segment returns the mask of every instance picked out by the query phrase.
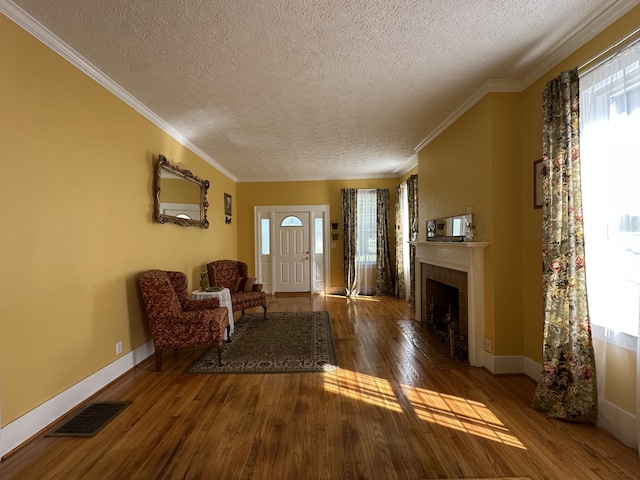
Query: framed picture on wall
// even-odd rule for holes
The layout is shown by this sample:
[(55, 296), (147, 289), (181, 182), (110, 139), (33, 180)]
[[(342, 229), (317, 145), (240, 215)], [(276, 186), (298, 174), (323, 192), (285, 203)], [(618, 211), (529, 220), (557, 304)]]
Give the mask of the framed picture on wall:
[(533, 162), (533, 185), (534, 209), (542, 208), (543, 198), (543, 163), (542, 159), (540, 159)]
[(230, 194), (224, 193), (224, 211), (225, 216), (231, 216), (232, 214), (232, 198)]

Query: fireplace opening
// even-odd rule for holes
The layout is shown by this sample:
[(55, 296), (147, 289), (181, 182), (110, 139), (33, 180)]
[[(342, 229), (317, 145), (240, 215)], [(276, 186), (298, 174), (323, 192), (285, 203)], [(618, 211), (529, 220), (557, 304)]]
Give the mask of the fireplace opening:
[(461, 328), (459, 310), (458, 289), (434, 280), (428, 279), (426, 288), (428, 305), (427, 328), (438, 336), (446, 346), (450, 356), (468, 359), (468, 355), (467, 332)]
[(428, 331), (436, 335), (445, 346), (450, 356), (460, 358), (468, 361), (469, 355), (468, 337), (467, 286), (467, 273), (433, 265), (423, 265), (422, 292), (421, 303), (422, 321)]

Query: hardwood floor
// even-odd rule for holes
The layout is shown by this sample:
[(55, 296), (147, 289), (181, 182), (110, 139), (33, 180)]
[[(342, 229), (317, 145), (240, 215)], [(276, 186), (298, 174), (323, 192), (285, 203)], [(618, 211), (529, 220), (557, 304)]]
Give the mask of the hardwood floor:
[(0, 465), (1, 479), (274, 479), (437, 479), (441, 478), (640, 479), (640, 464), (637, 453), (596, 427), (559, 422), (530, 408), (535, 382), (523, 376), (494, 377), (486, 371), (448, 360), (441, 365), (433, 342), (415, 322), (406, 302), (390, 298), (348, 300), (342, 297), (269, 297), (269, 311), (329, 310), (341, 370), (334, 373), (247, 375), (191, 375), (184, 372), (207, 348), (196, 348), (165, 354), (162, 373), (155, 373), (153, 355), (101, 392), (94, 399), (133, 402), (94, 438), (38, 437), (5, 458)]

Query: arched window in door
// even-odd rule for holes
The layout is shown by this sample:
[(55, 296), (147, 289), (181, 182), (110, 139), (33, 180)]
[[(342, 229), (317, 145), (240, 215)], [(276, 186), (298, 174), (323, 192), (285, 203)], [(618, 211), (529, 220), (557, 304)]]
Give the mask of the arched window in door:
[(296, 216), (291, 215), (286, 217), (282, 220), (282, 221), (280, 225), (282, 227), (299, 227), (303, 226), (301, 219)]

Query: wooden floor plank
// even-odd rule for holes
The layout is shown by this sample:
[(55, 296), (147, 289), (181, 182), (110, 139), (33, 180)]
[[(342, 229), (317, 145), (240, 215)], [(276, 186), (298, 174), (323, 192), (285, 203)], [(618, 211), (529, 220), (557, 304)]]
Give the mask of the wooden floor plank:
[(207, 349), (203, 347), (180, 350), (177, 355), (165, 353), (162, 373), (155, 372), (153, 358), (149, 358), (95, 396), (92, 400), (111, 401), (127, 400), (133, 402), (94, 438), (36, 437), (0, 462), (0, 479), (210, 479), (414, 479), (501, 478), (556, 479), (640, 479), (640, 464), (637, 453), (597, 427), (560, 422), (530, 408), (535, 384), (524, 376), (496, 377), (485, 371), (451, 359), (443, 360), (436, 339), (417, 324), (406, 302), (391, 298), (347, 299), (341, 296), (268, 296), (268, 311), (326, 310), (330, 313), (340, 369), (336, 372), (321, 373), (238, 375), (193, 375), (185, 372)]

